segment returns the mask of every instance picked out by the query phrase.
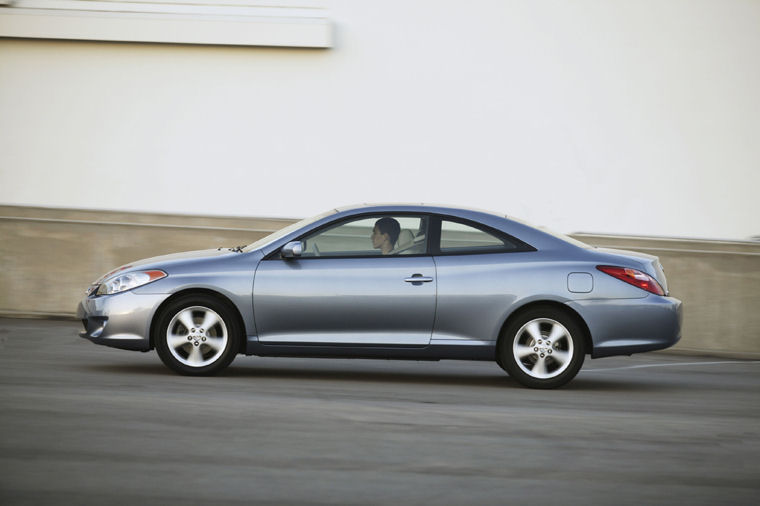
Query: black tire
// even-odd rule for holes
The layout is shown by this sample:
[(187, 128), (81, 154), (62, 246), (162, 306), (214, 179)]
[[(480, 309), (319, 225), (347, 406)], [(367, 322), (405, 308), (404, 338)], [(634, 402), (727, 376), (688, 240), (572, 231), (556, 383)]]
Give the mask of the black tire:
[(547, 389), (560, 387), (566, 384), (576, 376), (585, 359), (585, 333), (575, 318), (567, 312), (552, 306), (536, 306), (521, 313), (505, 328), (500, 340), (497, 361), (507, 373), (519, 383), (530, 388)]
[[(234, 311), (229, 305), (210, 295), (197, 294), (180, 297), (163, 308), (159, 315), (153, 338), (156, 351), (164, 364), (176, 372), (186, 375), (213, 375), (226, 368), (232, 361), (240, 348), (242, 332)], [(204, 322), (208, 323), (208, 328), (204, 328)]]

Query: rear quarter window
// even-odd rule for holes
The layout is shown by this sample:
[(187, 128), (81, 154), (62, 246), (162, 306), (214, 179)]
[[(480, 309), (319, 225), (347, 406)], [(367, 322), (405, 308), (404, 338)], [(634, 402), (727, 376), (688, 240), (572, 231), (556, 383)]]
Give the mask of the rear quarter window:
[(440, 253), (459, 253), (502, 252), (516, 251), (521, 249), (521, 245), (502, 234), (487, 231), (476, 226), (443, 219), (441, 223), (440, 242)]

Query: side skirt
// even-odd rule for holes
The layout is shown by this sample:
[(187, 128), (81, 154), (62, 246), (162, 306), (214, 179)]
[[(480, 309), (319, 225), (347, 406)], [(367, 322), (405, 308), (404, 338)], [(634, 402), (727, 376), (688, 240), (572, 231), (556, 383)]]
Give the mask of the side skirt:
[(433, 345), (421, 346), (403, 345), (385, 346), (353, 344), (301, 343), (260, 343), (255, 337), (247, 339), (246, 354), (264, 357), (298, 357), (331, 358), (376, 359), (411, 360), (473, 360), (494, 361), (496, 357), (495, 343), (491, 345)]

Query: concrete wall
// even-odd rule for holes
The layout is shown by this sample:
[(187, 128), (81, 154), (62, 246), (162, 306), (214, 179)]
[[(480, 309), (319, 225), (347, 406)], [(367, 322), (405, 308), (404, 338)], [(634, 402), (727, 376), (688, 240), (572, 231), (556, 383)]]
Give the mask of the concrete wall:
[(0, 314), (49, 315), (72, 315), (87, 286), (97, 278), (116, 267), (138, 259), (181, 251), (247, 244), (288, 224), (294, 220), (194, 217), (184, 216), (0, 206)]
[[(48, 315), (71, 316), (89, 283), (115, 267), (142, 258), (180, 251), (249, 243), (293, 221), (289, 220), (246, 218), (229, 218), (54, 209), (0, 205), (0, 315), (44, 316)], [(594, 245), (638, 250), (659, 256), (666, 270), (672, 294), (685, 302), (684, 337), (676, 350), (760, 359), (760, 243), (711, 241), (576, 234), (577, 238)]]
[(760, 261), (760, 242), (688, 240), (663, 238), (625, 237), (585, 234), (573, 234), (577, 238), (592, 245), (640, 251), (658, 256), (665, 269), (671, 295), (684, 301), (684, 330), (682, 340), (675, 348), (681, 350), (714, 354), (727, 353), (731, 356), (746, 358), (760, 358)]

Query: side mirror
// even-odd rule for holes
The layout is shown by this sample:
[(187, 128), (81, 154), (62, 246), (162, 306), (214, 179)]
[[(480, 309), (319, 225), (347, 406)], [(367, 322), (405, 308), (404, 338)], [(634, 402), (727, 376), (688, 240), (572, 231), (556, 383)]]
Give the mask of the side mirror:
[(283, 246), (281, 250), (281, 258), (293, 258), (301, 256), (303, 249), (303, 244), (299, 241), (292, 241)]

